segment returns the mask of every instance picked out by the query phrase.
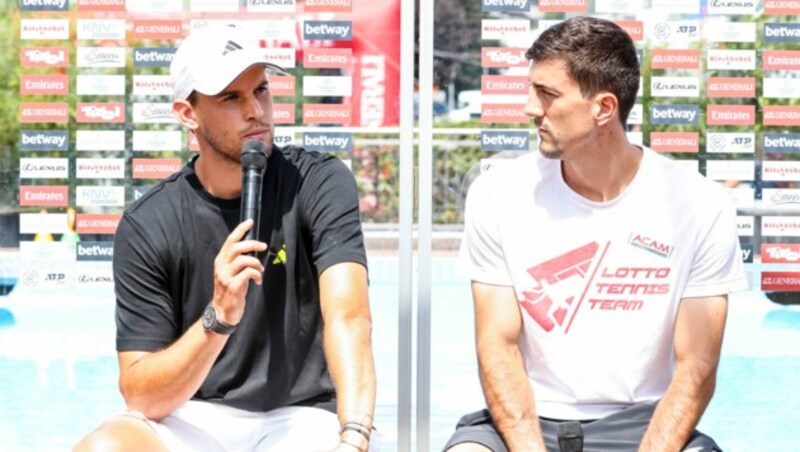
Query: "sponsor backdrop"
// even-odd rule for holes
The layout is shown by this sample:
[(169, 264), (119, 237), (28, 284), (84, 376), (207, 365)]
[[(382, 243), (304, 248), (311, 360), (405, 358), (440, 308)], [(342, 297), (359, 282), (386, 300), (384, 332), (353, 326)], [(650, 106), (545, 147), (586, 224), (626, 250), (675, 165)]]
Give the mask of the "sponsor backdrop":
[(113, 236), (124, 206), (141, 196), (160, 179), (180, 169), (197, 148), (196, 142), (177, 123), (171, 111), (172, 89), (167, 70), (178, 44), (185, 35), (214, 23), (238, 25), (247, 29), (271, 61), (287, 69), (288, 75), (270, 77), (275, 103), (276, 143), (295, 144), (322, 151), (336, 151), (347, 160), (353, 141), (349, 127), (377, 128), (398, 125), (400, 0), (374, 2), (367, 0), (19, 0), (20, 78), (19, 82), (20, 164), (19, 206), (27, 213), (20, 214), (21, 254), (20, 283), (30, 289), (59, 289), (70, 287), (107, 289), (114, 283), (110, 265)]
[(637, 102), (629, 121), (629, 139), (671, 156), (693, 171), (698, 171), (723, 185), (737, 205), (742, 258), (754, 272), (754, 287), (769, 291), (800, 291), (800, 201), (800, 6), (799, 0), (547, 0), (478, 0), (483, 13), (481, 24), (483, 78), (481, 82), (481, 147), (484, 152), (528, 150), (537, 146), (529, 141), (528, 120), (522, 109), (527, 95), (527, 63), (524, 53), (540, 32), (570, 16), (590, 15), (614, 21), (629, 33), (637, 46), (643, 76)]

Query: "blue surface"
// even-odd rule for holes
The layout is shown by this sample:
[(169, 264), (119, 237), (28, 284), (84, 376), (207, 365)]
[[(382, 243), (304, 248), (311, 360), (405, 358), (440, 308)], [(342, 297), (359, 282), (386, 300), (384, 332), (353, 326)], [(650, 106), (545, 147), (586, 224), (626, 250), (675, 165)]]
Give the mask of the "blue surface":
[[(0, 330), (0, 451), (64, 451), (107, 417), (124, 409), (117, 387), (117, 364), (114, 352), (113, 298), (110, 293), (67, 293), (63, 291), (15, 292), (0, 299), (0, 304), (15, 315), (17, 324)], [(732, 296), (716, 395), (699, 427), (717, 439), (726, 451), (798, 450), (800, 393), (800, 309), (773, 304), (756, 291)], [(431, 450), (440, 450), (461, 414), (483, 407), (474, 355), (472, 306), (467, 282), (455, 273), (452, 259), (435, 259), (433, 268), (431, 370)], [(397, 325), (398, 307), (396, 258), (370, 257), (370, 293), (373, 316), (373, 339), (379, 383), (376, 425), (384, 434), (384, 451), (396, 451), (397, 427)]]

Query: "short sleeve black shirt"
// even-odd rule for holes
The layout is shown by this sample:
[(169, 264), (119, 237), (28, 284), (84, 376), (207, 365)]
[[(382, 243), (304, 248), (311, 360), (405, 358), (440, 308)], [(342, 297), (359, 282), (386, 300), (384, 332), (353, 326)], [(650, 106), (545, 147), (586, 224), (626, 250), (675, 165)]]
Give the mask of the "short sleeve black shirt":
[[(320, 310), (318, 277), (327, 267), (344, 262), (366, 264), (355, 183), (351, 173), (340, 160), (330, 155), (292, 147), (276, 148), (269, 159), (264, 179), (259, 239), (269, 244), (267, 252), (258, 254), (265, 267), (262, 285), (249, 284), (244, 316), (194, 397), (252, 411), (266, 411), (287, 405), (316, 405), (330, 409), (335, 396), (322, 347), (322, 319)], [(179, 172), (165, 179), (129, 207), (124, 214), (115, 236), (114, 269), (116, 301), (117, 347), (118, 351), (155, 351), (169, 346), (200, 318), (203, 310), (213, 297), (213, 262), (223, 242), (239, 221), (240, 199), (226, 200), (213, 197), (203, 189), (195, 173), (193, 159)]]

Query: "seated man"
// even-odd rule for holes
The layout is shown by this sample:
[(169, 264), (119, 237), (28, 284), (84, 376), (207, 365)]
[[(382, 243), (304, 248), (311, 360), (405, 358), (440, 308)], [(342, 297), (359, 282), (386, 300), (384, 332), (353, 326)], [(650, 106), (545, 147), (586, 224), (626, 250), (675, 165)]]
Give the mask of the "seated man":
[(649, 149), (629, 144), (624, 127), (636, 97), (640, 75), (635, 46), (625, 31), (609, 21), (578, 16), (545, 30), (527, 52), (531, 90), (525, 110), (537, 127), (540, 151), (482, 174), (469, 189), (461, 259), (472, 280), (480, 377), (488, 409), (462, 417), (446, 448), (452, 451), (638, 451), (719, 450), (712, 439), (694, 430), (713, 394), (727, 310), (727, 293), (748, 287), (741, 262), (733, 204), (723, 190), (697, 173), (691, 173)]
[[(114, 266), (120, 389), (130, 411), (104, 423), (76, 446), (76, 450), (315, 451), (323, 450), (366, 451), (370, 448), (376, 384), (371, 346), (366, 261), (354, 178), (343, 163), (331, 155), (290, 147), (273, 149), (272, 101), (263, 50), (237, 28), (214, 27), (191, 33), (176, 51), (170, 70), (175, 92), (173, 110), (181, 124), (197, 137), (200, 152), (181, 171), (166, 178), (126, 209), (115, 236)], [(254, 240), (241, 240), (254, 224), (253, 220), (240, 221), (242, 174), (240, 151), (247, 140), (258, 140), (266, 146), (268, 158), (261, 199), (260, 227)]]

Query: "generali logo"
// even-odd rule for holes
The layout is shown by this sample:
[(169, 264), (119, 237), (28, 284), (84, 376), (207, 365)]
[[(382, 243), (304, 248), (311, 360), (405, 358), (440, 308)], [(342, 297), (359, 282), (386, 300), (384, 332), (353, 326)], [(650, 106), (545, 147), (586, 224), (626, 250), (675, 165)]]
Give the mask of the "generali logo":
[(526, 52), (526, 48), (508, 47), (485, 47), (481, 49), (481, 63), (482, 67), (489, 68), (522, 67), (528, 67), (528, 61), (525, 56)]
[(53, 74), (41, 75), (43, 74), (23, 74), (20, 78), (20, 93), (24, 95), (35, 95), (48, 94), (63, 95), (69, 93), (69, 84), (67, 75)]
[(755, 106), (751, 105), (715, 105), (709, 104), (707, 107), (707, 125), (755, 125)]
[(306, 0), (303, 3), (303, 8), (305, 12), (348, 12), (352, 11), (352, 0)]
[(800, 244), (761, 244), (761, 259), (762, 263), (796, 263), (800, 262)]
[(352, 122), (352, 112), (349, 105), (335, 104), (303, 104), (303, 122), (306, 124), (333, 124), (350, 125)]
[(113, 12), (126, 12), (125, 4), (125, 0), (77, 0), (77, 9), (80, 11), (90, 11)]
[(588, 4), (587, 0), (540, 0), (538, 4), (538, 10), (541, 12), (561, 12), (584, 13), (588, 12)]
[(696, 132), (652, 132), (650, 135), (650, 147), (654, 150), (658, 152), (691, 153), (695, 153), (699, 152), (699, 134)]
[(481, 93), (484, 95), (527, 95), (529, 91), (529, 86), (528, 77), (524, 76), (486, 75), (481, 76)]
[[(352, 49), (342, 49), (308, 48), (303, 50), (303, 66), (306, 68), (350, 68), (352, 65)], [(269, 79), (272, 80), (274, 76)]]
[(525, 104), (507, 104), (483, 103), (481, 106), (481, 123), (527, 123), (531, 120), (524, 112)]
[(615, 21), (615, 24), (627, 32), (630, 37), (633, 41), (642, 41), (644, 37), (644, 27), (642, 21)]
[(651, 68), (656, 69), (698, 69), (700, 64), (700, 54), (699, 50), (693, 49), (653, 49), (651, 55)]
[(273, 106), (273, 120), (275, 124), (295, 124), (295, 104), (287, 103), (274, 103)]
[(766, 291), (786, 291), (795, 292), (800, 291), (800, 272), (784, 272), (765, 271), (761, 273), (761, 290)]
[(120, 214), (76, 214), (76, 232), (83, 234), (114, 234), (121, 219), (122, 215)]
[(134, 39), (180, 39), (184, 37), (182, 21), (180, 20), (133, 20), (132, 33)]
[(177, 159), (163, 158), (159, 159), (141, 158), (133, 158), (133, 166), (132, 175), (134, 179), (162, 179), (180, 170), (183, 164), (182, 159)]
[(22, 67), (69, 67), (69, 51), (67, 48), (55, 47), (23, 47), (20, 51), (20, 62)]
[(21, 206), (54, 207), (60, 207), (67, 206), (68, 202), (68, 186), (62, 185), (34, 186), (30, 185), (20, 185), (19, 200)]
[(754, 77), (709, 77), (707, 81), (707, 93), (708, 97), (717, 98), (754, 98), (756, 89), (756, 81)]
[(21, 103), (19, 119), (21, 123), (64, 123), (68, 122), (68, 104), (64, 102), (56, 102), (52, 103)]
[(764, 70), (800, 70), (800, 51), (794, 50), (763, 50), (762, 62)]
[(769, 126), (800, 126), (800, 107), (796, 106), (763, 106), (763, 124)]
[(125, 103), (121, 102), (111, 103), (79, 103), (77, 105), (77, 122), (82, 123), (121, 123), (125, 122)]
[(294, 96), (296, 92), (296, 82), (294, 76), (271, 76), (269, 79), (269, 89), (274, 96)]
[(764, 14), (769, 15), (782, 15), (791, 16), (800, 15), (800, 0), (764, 0)]

